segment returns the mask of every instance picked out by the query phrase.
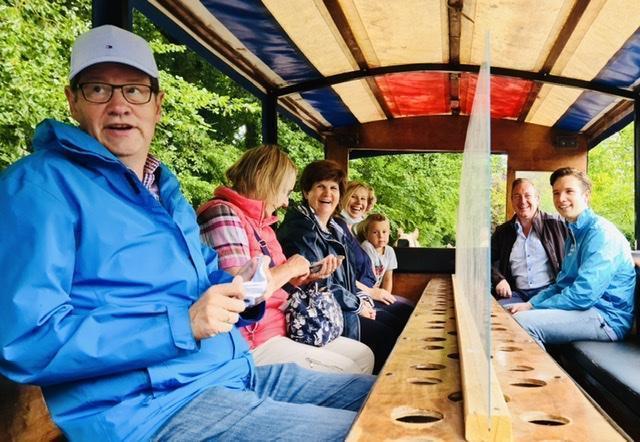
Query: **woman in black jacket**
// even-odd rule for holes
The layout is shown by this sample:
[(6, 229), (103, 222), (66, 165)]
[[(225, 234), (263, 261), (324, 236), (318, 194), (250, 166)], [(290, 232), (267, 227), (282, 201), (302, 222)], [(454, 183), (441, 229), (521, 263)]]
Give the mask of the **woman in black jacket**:
[[(345, 173), (336, 162), (325, 160), (311, 162), (303, 171), (300, 180), (300, 185), (303, 195), (303, 203), (297, 207), (292, 207), (287, 211), (284, 220), (277, 233), (278, 239), (286, 256), (300, 254), (313, 263), (331, 255), (349, 257), (348, 241), (345, 236), (351, 234), (344, 230), (333, 218), (345, 185)], [(375, 310), (371, 298), (356, 287), (356, 276), (349, 259), (344, 259), (342, 265), (323, 282), (342, 307), (344, 319), (344, 336), (359, 340), (369, 346), (375, 354), (374, 374), (378, 372), (384, 363), (402, 329), (396, 325), (398, 320), (385, 312)]]

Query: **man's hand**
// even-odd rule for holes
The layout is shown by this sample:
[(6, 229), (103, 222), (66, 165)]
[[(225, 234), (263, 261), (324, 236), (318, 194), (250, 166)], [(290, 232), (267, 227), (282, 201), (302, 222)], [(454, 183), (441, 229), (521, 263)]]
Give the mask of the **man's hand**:
[(232, 283), (213, 285), (203, 294), (197, 302), (193, 304), (189, 310), (192, 331), (196, 340), (200, 340), (214, 336), (221, 333), (229, 332), (234, 325), (239, 319), (239, 315), (245, 308), (244, 299), (244, 290), (241, 277), (236, 276)]
[(495, 290), (498, 297), (503, 298), (510, 298), (512, 295), (512, 291), (508, 282), (504, 279), (503, 278), (496, 286)]
[(524, 311), (532, 310), (533, 306), (528, 302), (523, 302), (525, 303), (518, 303), (510, 304), (504, 307), (512, 314), (515, 314), (519, 312)]
[(388, 305), (392, 304), (396, 302), (396, 297), (388, 291), (384, 289), (380, 288), (370, 288), (369, 294), (373, 299), (381, 302)]

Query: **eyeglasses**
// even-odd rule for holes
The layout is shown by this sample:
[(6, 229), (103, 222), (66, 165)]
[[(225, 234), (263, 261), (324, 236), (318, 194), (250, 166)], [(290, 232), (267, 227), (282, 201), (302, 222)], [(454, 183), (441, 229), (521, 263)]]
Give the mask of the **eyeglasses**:
[(115, 89), (121, 89), (123, 96), (128, 103), (135, 104), (147, 104), (151, 99), (153, 91), (151, 85), (141, 84), (126, 84), (116, 85), (98, 82), (79, 83), (78, 86), (85, 100), (89, 102), (101, 104), (109, 102)]

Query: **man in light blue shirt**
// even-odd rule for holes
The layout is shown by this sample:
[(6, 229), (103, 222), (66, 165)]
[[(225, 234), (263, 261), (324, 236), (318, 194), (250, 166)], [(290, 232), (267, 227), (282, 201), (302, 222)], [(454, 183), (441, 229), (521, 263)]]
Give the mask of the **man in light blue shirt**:
[(634, 265), (628, 241), (612, 223), (596, 214), (588, 206), (592, 183), (583, 172), (573, 168), (560, 168), (552, 174), (550, 180), (553, 190), (554, 205), (558, 211), (568, 222), (569, 236), (565, 244), (565, 257), (556, 282), (524, 303), (513, 304), (508, 307), (522, 327), (542, 346), (546, 343), (556, 344), (581, 340), (616, 341), (624, 338), (630, 330), (633, 318), (633, 299), (636, 280)]

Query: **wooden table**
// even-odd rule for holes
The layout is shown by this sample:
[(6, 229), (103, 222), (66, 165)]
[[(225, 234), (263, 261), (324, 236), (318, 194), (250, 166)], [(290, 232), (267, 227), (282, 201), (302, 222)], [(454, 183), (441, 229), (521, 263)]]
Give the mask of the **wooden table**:
[[(447, 441), (464, 440), (463, 398), (461, 392), (461, 367), (458, 353), (456, 313), (454, 307), (451, 277), (437, 277), (429, 282), (415, 310), (378, 378), (366, 403), (354, 424), (347, 440), (352, 441), (391, 440), (414, 441)], [(499, 304), (494, 303), (492, 310), (492, 360), (511, 418), (513, 439), (518, 441), (555, 440), (583, 442), (590, 441), (613, 441), (630, 440), (611, 423), (548, 354), (542, 350)]]

